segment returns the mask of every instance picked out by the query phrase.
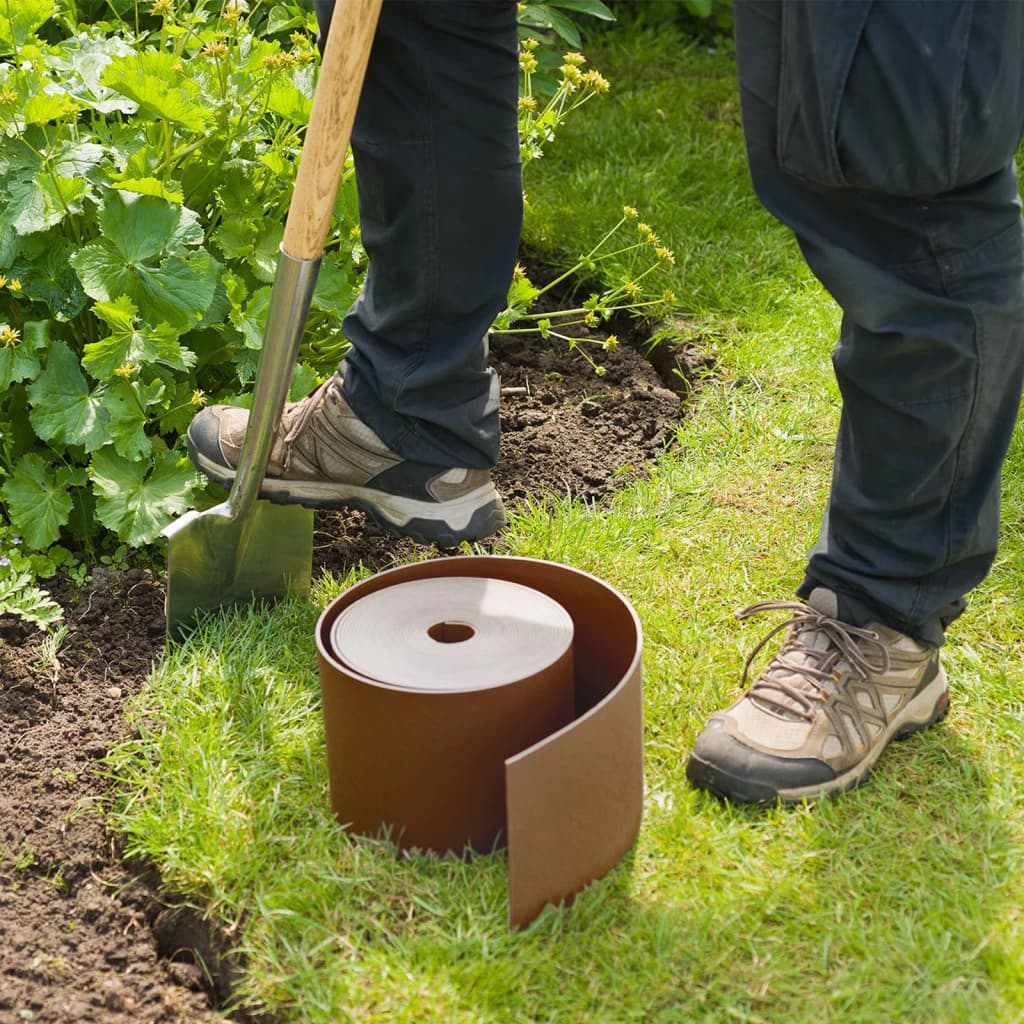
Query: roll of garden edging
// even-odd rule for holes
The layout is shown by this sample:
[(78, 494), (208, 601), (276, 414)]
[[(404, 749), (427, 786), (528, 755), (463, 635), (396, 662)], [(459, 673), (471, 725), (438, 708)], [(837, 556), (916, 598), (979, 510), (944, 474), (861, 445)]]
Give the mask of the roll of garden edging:
[(640, 826), (643, 796), (642, 757), (641, 629), (635, 612), (618, 592), (594, 576), (557, 563), (501, 556), (463, 556), (416, 563), (384, 571), (348, 589), (327, 606), (316, 627), (332, 809), (340, 822), (357, 834), (388, 834), (400, 847), (445, 852), (508, 846), (509, 926), (522, 928), (546, 905), (566, 900), (616, 865), (634, 842)]

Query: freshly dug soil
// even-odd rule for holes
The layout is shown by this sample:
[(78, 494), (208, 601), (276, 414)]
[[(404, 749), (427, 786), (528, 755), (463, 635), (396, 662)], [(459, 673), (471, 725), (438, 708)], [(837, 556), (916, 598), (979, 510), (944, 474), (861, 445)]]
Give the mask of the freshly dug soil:
[[(64, 585), (52, 591), (65, 607), (69, 635), (55, 658), (46, 656), (43, 633), (13, 617), (0, 617), (0, 1019), (66, 1024), (145, 1024), (213, 1021), (226, 995), (224, 978), (209, 981), (193, 950), (205, 941), (186, 916), (161, 906), (158, 882), (143, 866), (124, 863), (101, 815), (112, 783), (102, 774), (102, 758), (125, 734), (123, 704), (139, 690), (164, 645), (163, 581), (145, 569), (116, 572), (97, 569), (81, 592)], [(500, 372), (503, 392), (503, 452), (495, 480), (507, 503), (570, 494), (599, 502), (644, 468), (674, 434), (688, 385), (685, 378), (709, 360), (693, 345), (661, 353), (663, 377), (645, 357), (631, 324), (612, 324), (622, 342), (617, 352), (596, 351), (607, 372), (599, 377), (579, 354), (537, 342), (497, 338), (492, 344), (492, 362)], [(415, 545), (377, 531), (358, 513), (317, 513), (314, 570), (346, 571), (356, 564), (381, 569), (415, 552)]]

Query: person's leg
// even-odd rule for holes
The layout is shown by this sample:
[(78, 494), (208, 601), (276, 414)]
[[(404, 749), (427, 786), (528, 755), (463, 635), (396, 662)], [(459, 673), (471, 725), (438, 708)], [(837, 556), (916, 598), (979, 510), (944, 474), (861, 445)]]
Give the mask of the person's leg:
[[(996, 551), (1000, 470), (1016, 417), (1024, 368), (1024, 304), (1021, 215), (1012, 157), (1020, 136), (1024, 19), (1019, 5), (976, 4), (971, 25), (961, 23), (969, 4), (874, 4), (858, 21), (857, 4), (842, 4), (851, 19), (846, 39), (799, 20), (826, 19), (833, 4), (760, 5), (736, 4), (737, 40), (745, 127), (753, 182), (765, 206), (794, 231), (811, 268), (843, 308), (843, 326), (833, 359), (844, 402), (829, 507), (800, 595), (822, 584), (838, 592), (854, 623), (873, 616), (930, 644), (941, 643), (943, 627), (962, 609), (964, 596), (986, 574)], [(793, 125), (809, 122), (803, 96), (835, 90), (835, 125), (818, 153)], [(979, 116), (986, 103), (1010, 113), (999, 129), (960, 136), (960, 121)], [(793, 51), (800, 44), (849, 65), (845, 75)], [(773, 59), (764, 52), (774, 33), (780, 48)], [(1003, 87), (999, 72), (1006, 65), (1015, 75)], [(935, 47), (931, 72), (921, 52)]]
[(369, 256), (369, 269), (361, 295), (343, 324), (353, 349), (344, 366), (344, 395), (355, 412), (395, 451), (409, 459), (452, 466), (493, 467), (499, 452), (498, 382), (486, 363), (486, 332), (504, 305), (517, 255), (522, 215), (522, 191), (517, 119), (519, 75), (516, 6), (513, 0), (472, 0), (468, 2), (387, 0), (383, 8), (352, 137), (359, 194), (362, 241)]
[[(485, 537), (505, 524), (502, 503), (488, 471), (497, 459), (499, 439), (497, 381), (486, 365), (486, 332), (504, 303), (518, 247), (522, 201), (517, 122), (518, 51), (514, 0), (389, 0), (383, 6), (353, 132), (363, 241), (371, 259), (365, 286), (344, 324), (354, 349), (336, 374), (308, 398), (285, 406), (260, 493), (269, 500), (318, 507), (358, 506), (391, 531), (444, 546)], [(233, 481), (249, 418), (245, 409), (217, 405), (200, 411), (188, 429), (189, 452), (200, 471), (228, 487)], [(317, 1), (323, 38), (334, 4)]]
[(735, 706), (714, 716), (692, 750), (688, 772), (694, 782), (738, 800), (802, 799), (846, 789), (863, 779), (888, 741), (942, 717), (948, 698), (937, 651), (947, 625), (963, 608), (964, 596), (988, 571), (996, 549), (1000, 472), (1019, 404), (1024, 362), (1024, 265), (1020, 211), (1012, 160), (1022, 125), (1024, 18), (1018, 4), (738, 3), (734, 7), (745, 133), (753, 182), (765, 206), (794, 231), (809, 265), (841, 305), (845, 319), (833, 359), (844, 401), (827, 512), (798, 593), (807, 604), (781, 603), (793, 615), (783, 648)]

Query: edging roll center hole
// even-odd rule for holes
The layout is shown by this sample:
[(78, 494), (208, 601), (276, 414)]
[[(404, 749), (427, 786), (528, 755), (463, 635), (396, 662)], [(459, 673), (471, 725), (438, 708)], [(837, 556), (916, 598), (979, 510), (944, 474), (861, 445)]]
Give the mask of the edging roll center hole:
[(427, 633), (432, 639), (441, 643), (457, 643), (471, 639), (475, 634), (474, 628), (466, 623), (456, 622), (445, 622), (441, 621), (427, 628)]

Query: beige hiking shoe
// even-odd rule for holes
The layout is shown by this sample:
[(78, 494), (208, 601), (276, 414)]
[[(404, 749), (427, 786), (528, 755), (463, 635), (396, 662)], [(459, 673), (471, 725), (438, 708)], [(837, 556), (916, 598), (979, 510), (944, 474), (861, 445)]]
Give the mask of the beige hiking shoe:
[[(477, 540), (496, 532), (506, 523), (502, 502), (488, 470), (442, 466), (406, 460), (389, 448), (373, 430), (360, 421), (342, 396), (339, 373), (303, 400), (285, 405), (280, 428), (274, 439), (260, 496), (276, 503), (296, 503), (312, 508), (355, 507), (367, 512), (383, 529), (427, 543), (453, 546), (464, 540)], [(189, 454), (198, 469), (213, 480), (229, 488), (234, 478), (248, 421), (247, 409), (217, 404), (197, 413), (187, 432)]]
[(748, 657), (743, 681), (754, 657), (777, 632), (788, 629), (781, 649), (737, 703), (713, 715), (697, 739), (687, 764), (687, 776), (694, 784), (737, 802), (794, 803), (848, 790), (865, 780), (886, 745), (941, 720), (948, 708), (948, 688), (937, 649), (920, 645), (915, 640), (881, 624), (860, 628), (838, 621), (836, 596), (825, 588), (816, 588), (805, 604), (793, 601), (771, 601), (753, 605), (739, 613), (740, 619), (768, 610), (790, 611), (791, 617), (768, 634)]

